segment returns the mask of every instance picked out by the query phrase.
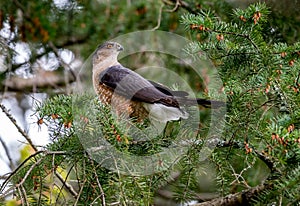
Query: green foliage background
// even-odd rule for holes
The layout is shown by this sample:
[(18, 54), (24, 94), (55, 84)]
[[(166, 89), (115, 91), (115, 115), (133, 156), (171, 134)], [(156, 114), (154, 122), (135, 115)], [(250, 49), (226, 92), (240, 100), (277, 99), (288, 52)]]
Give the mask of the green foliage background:
[[(0, 75), (4, 81), (10, 73), (16, 73), (24, 64), (14, 63), (15, 51), (9, 46), (21, 41), (29, 44), (31, 53), (28, 65), (53, 51), (52, 45), (59, 49), (69, 49), (78, 57), (87, 58), (95, 48), (95, 44), (131, 31), (158, 28), (162, 30), (174, 32), (188, 37), (194, 42), (186, 46), (185, 51), (196, 58), (210, 59), (217, 68), (224, 84), (223, 90), (227, 95), (226, 127), (217, 139), (218, 143), (217, 147), (206, 161), (199, 161), (199, 152), (202, 146), (201, 135), (205, 134), (209, 124), (206, 112), (202, 113), (206, 122), (197, 136), (199, 142), (192, 144), (186, 155), (177, 163), (163, 172), (147, 176), (128, 176), (107, 170), (91, 160), (80, 143), (74, 122), (72, 107), (73, 96), (62, 95), (56, 96), (37, 106), (37, 114), (42, 124), (48, 124), (52, 142), (29, 156), (5, 182), (1, 187), (1, 193), (6, 188), (12, 188), (16, 195), (15, 200), (23, 200), (22, 204), (39, 205), (63, 204), (86, 205), (112, 204), (127, 205), (154, 205), (177, 204), (194, 200), (209, 205), (214, 203), (219, 205), (223, 197), (233, 194), (237, 199), (224, 200), (223, 204), (228, 205), (233, 201), (234, 205), (262, 205), (274, 203), (285, 205), (299, 205), (300, 152), (299, 154), (300, 136), (299, 59), (300, 55), (299, 32), (299, 15), (295, 9), (291, 14), (276, 7), (276, 2), (268, 6), (264, 3), (252, 4), (245, 9), (233, 9), (233, 5), (223, 1), (186, 1), (176, 8), (176, 1), (110, 1), (106, 3), (95, 1), (69, 1), (63, 5), (59, 6), (51, 1), (18, 1), (0, 2), (0, 27), (4, 29), (4, 24), (10, 25), (10, 38), (0, 40), (2, 49), (0, 54), (5, 56), (7, 66)], [(118, 123), (110, 116), (109, 108), (101, 108), (98, 115), (108, 121), (93, 122), (100, 124), (111, 143), (125, 152), (143, 155), (143, 151), (156, 152), (173, 140), (172, 133), (167, 133), (157, 141), (146, 144), (138, 145), (119, 132)], [(202, 85), (191, 75), (189, 81), (197, 93), (205, 93)], [(180, 73), (187, 72), (174, 62), (170, 61), (172, 68)], [(83, 123), (87, 124), (87, 130), (92, 131), (95, 126), (83, 117)], [(138, 68), (139, 64), (148, 62), (141, 58), (135, 66), (130, 60), (132, 68)], [(34, 73), (29, 65), (28, 73)], [(176, 122), (170, 128), (176, 128)]]

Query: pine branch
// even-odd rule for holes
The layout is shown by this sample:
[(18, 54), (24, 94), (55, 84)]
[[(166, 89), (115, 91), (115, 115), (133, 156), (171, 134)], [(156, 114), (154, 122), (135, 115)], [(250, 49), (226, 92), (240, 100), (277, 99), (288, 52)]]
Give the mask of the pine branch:
[[(2, 192), (6, 186), (13, 176), (17, 174), (22, 167), (30, 160), (36, 156), (44, 152), (42, 151), (37, 151), (37, 152), (33, 154), (28, 157), (16, 168), (15, 168), (5, 180), (2, 184), (0, 188), (1, 193)], [(0, 196), (0, 199), (4, 197)]]
[(192, 206), (243, 206), (250, 205), (250, 202), (258, 195), (264, 191), (272, 188), (273, 187), (272, 184), (266, 183), (265, 183), (249, 189), (238, 193), (228, 195), (224, 197), (214, 199), (203, 203), (195, 204)]

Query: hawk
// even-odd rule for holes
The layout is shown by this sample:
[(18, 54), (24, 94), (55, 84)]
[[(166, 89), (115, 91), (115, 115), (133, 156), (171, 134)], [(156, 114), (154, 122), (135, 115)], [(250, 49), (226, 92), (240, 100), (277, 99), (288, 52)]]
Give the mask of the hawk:
[(97, 48), (93, 55), (92, 63), (93, 71), (93, 83), (94, 89), (101, 103), (112, 106), (118, 116), (125, 115), (131, 118), (135, 118), (139, 121), (143, 121), (144, 119), (148, 118), (165, 123), (172, 120), (187, 119), (189, 115), (184, 109), (183, 106), (188, 105), (201, 105), (205, 107), (210, 107), (211, 104), (218, 106), (224, 105), (219, 101), (213, 101), (199, 98), (195, 99), (189, 98), (187, 92), (181, 91), (174, 91), (161, 84), (146, 79), (137, 73), (123, 66), (119, 63), (117, 58), (119, 53), (125, 49), (119, 43), (113, 42), (106, 42)]

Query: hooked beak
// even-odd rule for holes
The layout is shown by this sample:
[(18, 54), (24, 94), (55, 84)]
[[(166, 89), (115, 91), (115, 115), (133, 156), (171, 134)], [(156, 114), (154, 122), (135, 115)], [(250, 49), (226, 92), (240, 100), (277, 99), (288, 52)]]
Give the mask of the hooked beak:
[(117, 51), (123, 51), (125, 49), (120, 45), (117, 46)]

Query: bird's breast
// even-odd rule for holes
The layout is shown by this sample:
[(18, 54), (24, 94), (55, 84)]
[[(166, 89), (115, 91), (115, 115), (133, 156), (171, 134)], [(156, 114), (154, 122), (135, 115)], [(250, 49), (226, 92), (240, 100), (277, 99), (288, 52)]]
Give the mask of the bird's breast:
[(116, 93), (114, 93), (113, 89), (112, 89), (105, 85), (101, 83), (94, 85), (95, 89), (96, 92), (101, 103), (106, 105), (110, 105), (113, 112), (118, 116), (128, 117), (131, 118), (135, 118), (139, 121), (143, 121), (147, 118), (149, 113), (148, 112), (144, 107), (142, 103), (142, 102), (132, 100), (120, 95)]

